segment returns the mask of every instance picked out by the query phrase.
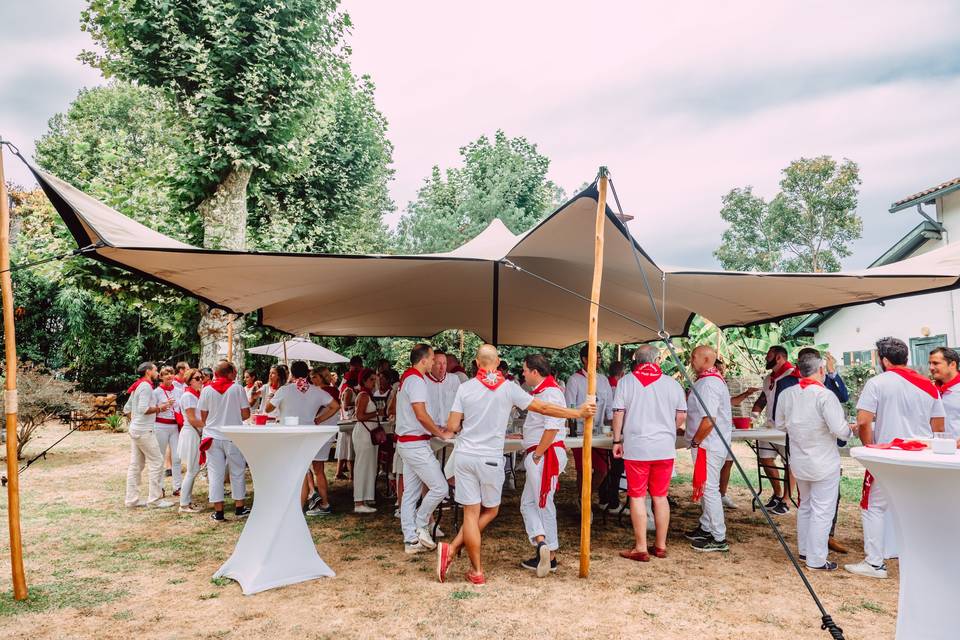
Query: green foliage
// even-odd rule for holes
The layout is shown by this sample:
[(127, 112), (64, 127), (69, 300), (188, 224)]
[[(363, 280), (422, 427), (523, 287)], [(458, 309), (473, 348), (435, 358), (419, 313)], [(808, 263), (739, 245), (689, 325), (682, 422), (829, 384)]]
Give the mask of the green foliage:
[(845, 411), (848, 416), (856, 416), (856, 405), (863, 387), (867, 380), (876, 375), (877, 371), (869, 364), (858, 364), (844, 367), (842, 371), (842, 376), (849, 394), (849, 400), (844, 405)]
[(460, 149), (463, 166), (449, 169), (443, 174), (436, 165), (401, 219), (395, 239), (398, 250), (410, 253), (446, 252), (464, 243), (464, 239), (474, 237), (495, 218), (500, 218), (512, 233), (521, 233), (529, 229), (564, 200), (563, 191), (546, 178), (550, 160), (537, 151), (537, 146), (522, 137), (508, 138), (503, 131), (497, 130), (492, 143), (485, 135)]
[(349, 18), (337, 10), (337, 0), (171, 0), (163, 2), (131, 2), (127, 0), (89, 0), (88, 8), (82, 12), (82, 25), (104, 52), (85, 51), (81, 58), (107, 75), (163, 90), (179, 111), (190, 152), (182, 157), (187, 188), (200, 197), (208, 196), (234, 166), (281, 171), (301, 159), (312, 138), (307, 127), (332, 78), (338, 77), (347, 55), (341, 41), (350, 25)]
[(59, 582), (30, 585), (28, 599), (21, 601), (14, 600), (11, 591), (0, 592), (0, 618), (27, 613), (33, 613), (71, 607), (87, 609), (99, 606), (123, 597), (129, 593), (124, 589), (114, 589), (115, 585), (112, 581), (98, 577), (70, 577)]
[(720, 216), (731, 225), (724, 231), (721, 244), (714, 254), (724, 268), (743, 271), (830, 272), (840, 270), (840, 259), (850, 255), (849, 244), (862, 235), (862, 220), (855, 212), (860, 181), (858, 165), (848, 159), (838, 163), (828, 155), (810, 159), (804, 158), (793, 162), (783, 170), (779, 193), (769, 202), (753, 194), (752, 187), (731, 190), (724, 198)]

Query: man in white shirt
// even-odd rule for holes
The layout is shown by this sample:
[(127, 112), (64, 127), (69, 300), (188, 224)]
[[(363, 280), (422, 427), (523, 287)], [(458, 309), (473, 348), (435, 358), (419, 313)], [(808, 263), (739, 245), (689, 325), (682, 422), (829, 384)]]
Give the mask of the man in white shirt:
[(804, 352), (798, 357), (797, 368), (800, 375), (799, 382), (783, 391), (778, 399), (775, 420), (777, 428), (785, 431), (790, 439), (790, 465), (799, 490), (800, 500), (797, 515), (798, 552), (801, 560), (812, 570), (832, 571), (837, 569), (837, 563), (828, 561), (828, 540), (836, 506), (836, 497), (839, 489), (841, 465), (837, 439), (848, 440), (852, 434), (846, 422), (842, 406), (834, 393), (825, 388), (826, 369), (823, 361), (816, 352)]
[[(406, 554), (413, 554), (436, 548), (436, 544), (426, 528), (433, 512), (448, 494), (448, 486), (439, 461), (434, 454), (430, 444), (431, 437), (449, 438), (453, 436), (436, 423), (427, 411), (428, 395), (424, 374), (432, 368), (434, 356), (432, 347), (421, 343), (414, 346), (410, 354), (410, 367), (402, 374), (396, 404), (395, 436), (397, 452), (402, 461), (404, 487), (400, 507), (400, 516)], [(424, 486), (428, 491), (423, 495)]]
[(190, 367), (188, 363), (184, 361), (181, 361), (176, 364), (175, 369), (176, 373), (172, 381), (176, 394), (177, 400), (179, 400), (179, 396), (185, 392), (189, 382), (185, 378), (185, 376)]
[(942, 398), (945, 412), (945, 432), (955, 439), (960, 439), (960, 385), (960, 373), (957, 368), (960, 364), (960, 356), (954, 348), (938, 347), (930, 351), (929, 358), (930, 373), (936, 383)]
[[(451, 544), (442, 543), (438, 548), (437, 578), (444, 583), (450, 564), (462, 547), (466, 548), (472, 567), (465, 577), (474, 585), (485, 584), (480, 555), (481, 531), (496, 517), (499, 507), (504, 476), (503, 448), (508, 420), (514, 407), (556, 418), (571, 419), (587, 417), (595, 412), (595, 404), (586, 402), (577, 409), (570, 409), (534, 398), (522, 390), (516, 382), (506, 380), (498, 368), (500, 361), (496, 348), (486, 343), (479, 348), (476, 359), (478, 370), (477, 377), (461, 385), (457, 392), (447, 426), (448, 432), (461, 433), (457, 439), (455, 470), (455, 498), (463, 508), (463, 525)], [(535, 463), (541, 460), (534, 450)]]
[[(131, 439), (131, 459), (128, 469), (126, 488), (125, 505), (130, 508), (145, 506), (160, 508), (172, 507), (173, 503), (162, 500), (163, 457), (155, 433), (155, 419), (157, 414), (170, 408), (173, 404), (173, 400), (158, 403), (154, 403), (152, 386), (157, 377), (157, 369), (153, 362), (144, 362), (138, 368), (138, 378), (128, 390), (130, 397), (126, 405), (129, 409), (130, 423), (128, 432)], [(146, 465), (148, 476), (148, 498), (144, 501), (140, 499), (139, 486), (142, 473)]]
[(207, 468), (209, 484), (209, 501), (215, 504), (211, 519), (217, 522), (224, 522), (224, 480), (228, 469), (230, 474), (231, 494), (234, 501), (236, 518), (245, 518), (250, 512), (245, 506), (245, 460), (241, 452), (221, 430), (222, 426), (239, 426), (250, 417), (250, 408), (244, 388), (235, 382), (236, 370), (232, 363), (222, 360), (216, 367), (213, 381), (202, 389), (198, 405), (204, 425), (204, 440), (212, 439), (207, 455)]
[[(275, 409), (278, 413), (278, 424), (283, 425), (287, 417), (296, 417), (298, 425), (309, 425), (320, 424), (339, 413), (339, 403), (327, 392), (309, 381), (310, 369), (304, 361), (296, 361), (291, 364), (290, 370), (293, 381), (280, 387), (267, 403), (266, 411), (271, 414)], [(311, 510), (310, 515), (330, 515), (332, 511), (328, 498), (326, 482), (316, 487), (322, 498), (318, 508)], [(309, 495), (309, 487), (312, 479), (310, 470), (307, 470), (301, 491), (301, 507), (305, 506)], [(329, 456), (330, 442), (327, 442), (315, 458), (324, 460)]]
[(695, 550), (703, 552), (721, 552), (730, 550), (725, 536), (726, 532), (723, 508), (719, 490), (720, 473), (728, 452), (724, 442), (729, 443), (732, 430), (731, 398), (727, 385), (715, 365), (717, 357), (716, 351), (708, 345), (700, 345), (691, 352), (691, 367), (697, 375), (687, 406), (685, 437), (690, 445), (695, 467), (700, 463), (706, 465), (706, 479), (702, 489), (702, 514), (698, 526), (693, 530), (684, 534)]
[(646, 562), (650, 559), (647, 544), (647, 517), (644, 497), (650, 491), (656, 528), (654, 554), (661, 558), (666, 558), (666, 542), (670, 514), (667, 496), (675, 459), (676, 436), (686, 421), (687, 402), (683, 389), (673, 378), (663, 375), (659, 365), (659, 349), (652, 345), (644, 345), (635, 350), (633, 371), (618, 381), (613, 402), (613, 455), (624, 460), (635, 540), (634, 548), (620, 551), (620, 556), (632, 560)]
[[(555, 493), (559, 485), (559, 475), (563, 473), (567, 462), (567, 456), (564, 441), (566, 422), (563, 418), (551, 417), (528, 410), (523, 426), (522, 444), (526, 454), (523, 461), (526, 474), (526, 478), (520, 502), (520, 508), (528, 538), (537, 550), (534, 556), (520, 563), (523, 568), (535, 571), (540, 579), (557, 569), (556, 555), (559, 548), (556, 508), (554, 502)], [(549, 361), (541, 353), (525, 356), (523, 363), (523, 376), (533, 398), (562, 407), (565, 403), (563, 393), (553, 376)]]
[[(566, 382), (564, 393), (567, 407), (579, 407), (586, 399), (587, 381), (585, 368), (587, 364), (588, 348), (585, 344), (580, 351), (580, 359), (583, 367), (572, 375)], [(600, 426), (612, 419), (612, 409), (613, 393), (607, 377), (600, 374), (601, 360), (598, 347), (596, 389), (597, 412), (594, 426)], [(609, 470), (608, 453), (602, 449), (592, 448), (592, 480), (591, 487), (601, 488)], [(599, 496), (601, 508), (607, 510), (618, 511), (620, 507), (618, 482), (614, 482), (612, 486)], [(582, 479), (582, 448), (571, 448), (577, 474), (578, 497)], [(583, 420), (579, 418), (576, 422), (577, 435), (583, 435)]]
[[(797, 377), (796, 367), (789, 360), (787, 351), (781, 344), (770, 347), (766, 355), (766, 369), (770, 371), (763, 379), (762, 392), (755, 402), (752, 409), (754, 415), (764, 410), (766, 419), (766, 427), (775, 429), (774, 414), (777, 384), (781, 379), (791, 376)], [(767, 442), (757, 442), (759, 462), (763, 466), (774, 493), (765, 506), (768, 511), (775, 515), (784, 515), (790, 510), (785, 497), (779, 471), (774, 465), (777, 456), (786, 461), (787, 454), (784, 445)]]
[[(944, 407), (936, 386), (926, 377), (907, 367), (909, 348), (899, 339), (887, 337), (876, 342), (877, 353), (883, 372), (868, 380), (862, 389), (857, 405), (857, 425), (860, 438), (864, 445), (887, 443), (896, 438), (907, 440), (932, 437), (932, 433), (944, 431)], [(866, 471), (861, 502), (861, 512), (864, 540), (865, 560), (861, 563), (844, 565), (846, 570), (857, 575), (882, 579), (887, 577), (883, 551), (884, 547), (885, 517), (890, 499), (881, 484)]]
[(469, 378), (463, 367), (457, 357), (452, 354), (446, 354), (445, 358), (447, 361), (447, 370), (451, 375), (455, 375), (461, 384), (465, 383)]
[(435, 350), (433, 364), (430, 371), (426, 372), (425, 377), (428, 397), (427, 404), (428, 410), (435, 423), (439, 425), (445, 425), (457, 391), (461, 383), (456, 375), (448, 374), (446, 353), (441, 350)]

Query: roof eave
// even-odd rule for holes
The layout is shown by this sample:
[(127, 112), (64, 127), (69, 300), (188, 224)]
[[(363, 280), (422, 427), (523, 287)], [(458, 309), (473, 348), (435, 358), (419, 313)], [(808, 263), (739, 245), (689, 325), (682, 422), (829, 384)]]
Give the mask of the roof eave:
[(915, 206), (918, 204), (933, 204), (936, 199), (944, 196), (952, 192), (960, 189), (960, 183), (956, 183), (945, 187), (927, 194), (925, 194), (903, 201), (893, 203), (888, 212), (895, 213)]

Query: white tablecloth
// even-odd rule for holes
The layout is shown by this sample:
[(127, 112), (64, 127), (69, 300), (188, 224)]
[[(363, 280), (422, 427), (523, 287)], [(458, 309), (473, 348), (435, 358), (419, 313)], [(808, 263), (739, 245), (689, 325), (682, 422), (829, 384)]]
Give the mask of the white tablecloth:
[(914, 452), (856, 447), (851, 450), (851, 456), (865, 466), (886, 491), (894, 508), (894, 528), (899, 549), (900, 584), (897, 626), (897, 638), (904, 640), (952, 640), (960, 637), (955, 610), (960, 592), (960, 558), (955, 543), (960, 530), (960, 452), (950, 455), (936, 454), (929, 450)]
[(335, 576), (334, 572), (319, 556), (301, 509), (300, 492), (305, 472), (317, 451), (337, 434), (337, 426), (235, 426), (223, 427), (222, 431), (243, 453), (250, 468), (256, 492), (256, 499), (233, 553), (214, 575), (228, 577), (237, 581), (246, 595), (324, 576)]

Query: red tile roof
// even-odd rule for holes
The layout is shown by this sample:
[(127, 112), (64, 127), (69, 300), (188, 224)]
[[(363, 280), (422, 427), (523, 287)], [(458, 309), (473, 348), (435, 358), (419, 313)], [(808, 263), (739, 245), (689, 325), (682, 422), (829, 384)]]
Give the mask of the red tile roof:
[(951, 187), (960, 186), (960, 176), (951, 180), (942, 183), (919, 192), (897, 201), (893, 203), (893, 207), (896, 207), (905, 203), (921, 199), (923, 197)]

